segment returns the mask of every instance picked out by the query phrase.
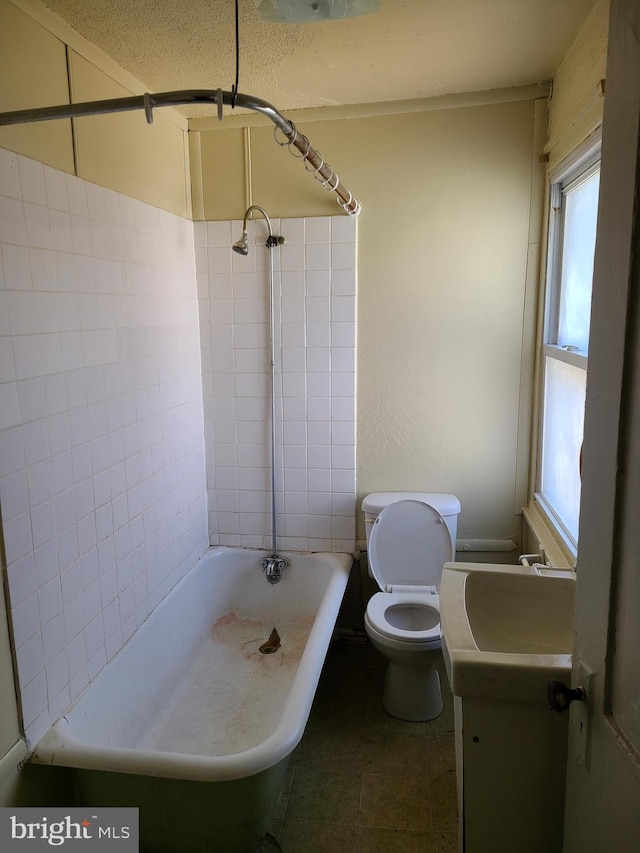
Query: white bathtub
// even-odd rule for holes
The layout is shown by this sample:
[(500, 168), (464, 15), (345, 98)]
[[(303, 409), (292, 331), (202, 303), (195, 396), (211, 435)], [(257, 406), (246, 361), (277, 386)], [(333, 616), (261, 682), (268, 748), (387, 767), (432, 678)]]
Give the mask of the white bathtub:
[[(162, 603), (65, 716), (56, 723), (33, 750), (32, 762), (72, 767), (78, 804), (100, 806), (128, 805), (140, 807), (141, 851), (181, 853), (215, 850), (252, 853), (265, 832), (289, 756), (302, 737), (351, 567), (350, 555), (286, 555), (291, 561), (280, 584), (268, 584), (260, 567), (261, 552), (224, 548), (212, 548)], [(276, 627), (282, 646), (273, 654), (261, 654), (259, 649)]]

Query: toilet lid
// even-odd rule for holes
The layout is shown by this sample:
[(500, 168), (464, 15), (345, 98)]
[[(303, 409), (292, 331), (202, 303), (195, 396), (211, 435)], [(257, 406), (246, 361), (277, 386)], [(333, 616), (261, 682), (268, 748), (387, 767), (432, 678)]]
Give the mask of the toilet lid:
[(371, 572), (381, 590), (394, 585), (419, 585), (439, 587), (444, 563), (454, 558), (455, 550), (449, 529), (442, 515), (430, 505), (422, 501), (407, 499), (390, 504), (379, 513), (371, 530), (368, 548), (368, 556)]

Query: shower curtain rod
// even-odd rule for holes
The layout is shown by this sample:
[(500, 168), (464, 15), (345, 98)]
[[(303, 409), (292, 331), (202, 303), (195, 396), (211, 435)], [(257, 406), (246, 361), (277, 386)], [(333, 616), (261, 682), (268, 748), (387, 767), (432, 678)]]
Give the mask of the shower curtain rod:
[[(305, 161), (305, 168), (327, 189), (336, 194), (338, 203), (348, 215), (359, 215), (362, 205), (342, 184), (337, 174), (317, 150), (312, 147), (307, 137), (298, 131), (293, 122), (288, 120), (269, 103), (254, 96), (218, 90), (184, 90), (94, 101), (0, 113), (0, 126), (136, 110), (143, 109), (148, 123), (153, 123), (153, 108), (189, 104), (216, 103), (219, 121), (223, 119), (223, 105), (230, 105), (256, 111), (268, 117), (274, 124), (274, 137), (279, 145), (288, 147), (291, 152), (293, 147), (300, 153), (293, 155)], [(276, 134), (279, 129), (285, 139), (279, 140)]]

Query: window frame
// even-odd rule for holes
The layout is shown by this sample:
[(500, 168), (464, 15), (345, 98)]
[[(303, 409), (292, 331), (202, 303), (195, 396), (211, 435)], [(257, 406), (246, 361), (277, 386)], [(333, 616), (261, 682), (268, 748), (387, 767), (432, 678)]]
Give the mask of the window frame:
[(560, 315), (563, 240), (565, 220), (565, 206), (563, 202), (565, 195), (599, 171), (601, 158), (601, 131), (599, 127), (587, 140), (552, 170), (548, 177), (548, 204), (546, 213), (547, 235), (546, 265), (543, 282), (544, 296), (542, 303), (542, 320), (538, 351), (538, 380), (536, 388), (537, 425), (535, 446), (533, 447), (534, 465), (533, 504), (557, 538), (562, 550), (570, 554), (575, 562), (577, 554), (577, 543), (542, 491), (543, 436), (545, 413), (546, 368), (548, 357), (588, 372), (588, 354), (582, 351), (574, 351), (558, 344), (558, 334)]

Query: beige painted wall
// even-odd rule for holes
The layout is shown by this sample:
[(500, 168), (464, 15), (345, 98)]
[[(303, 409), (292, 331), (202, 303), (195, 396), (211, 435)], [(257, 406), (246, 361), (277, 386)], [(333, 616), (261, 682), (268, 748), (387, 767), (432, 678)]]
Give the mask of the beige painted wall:
[(382, 140), (372, 159), (383, 167), (362, 184), (365, 208), (360, 229), (358, 368), (358, 491), (361, 497), (373, 490), (415, 490), (450, 491), (460, 496), (463, 508), (459, 523), (460, 538), (512, 538), (518, 534), (514, 510), (515, 465), (518, 428), (519, 374), (529, 215), (533, 134), (533, 101), (395, 118), (386, 133), (381, 119), (369, 120), (367, 142)]
[[(189, 134), (192, 141), (191, 152), (194, 210), (194, 219), (207, 220), (241, 219), (248, 205), (246, 198), (246, 172), (244, 148), (245, 131), (242, 127), (229, 130)], [(196, 182), (196, 170), (199, 166), (201, 171)]]
[[(68, 103), (69, 93), (66, 69), (66, 53), (64, 43), (7, 0), (0, 0), (0, 103), (0, 112)], [(74, 166), (70, 119), (53, 122), (5, 127), (0, 128), (0, 146), (38, 160), (73, 174)]]
[[(142, 111), (108, 116), (88, 117), (76, 120), (73, 135), (70, 119), (0, 128), (0, 146), (46, 163), (101, 185), (183, 216), (191, 216), (190, 189), (186, 121), (168, 116), (165, 110), (155, 112), (153, 125), (147, 125)], [(24, 0), (0, 0), (0, 107), (4, 111), (68, 103), (70, 90), (74, 102), (140, 94), (144, 89), (103, 54), (38, 4)], [(69, 77), (67, 65), (67, 45), (69, 56)]]
[[(527, 101), (298, 124), (363, 204), (358, 233), (358, 379), (357, 486), (360, 499), (373, 490), (420, 490), (453, 491), (464, 505), (458, 531), (462, 538), (518, 538), (519, 522), (516, 513), (526, 498), (526, 488), (517, 495), (520, 375), (532, 179), (540, 175), (533, 159), (535, 101)], [(273, 217), (336, 214), (335, 198), (321, 188), (287, 152), (274, 145), (271, 127), (250, 128), (250, 194), (246, 196), (247, 167), (237, 147), (242, 142), (218, 130), (200, 133), (205, 218), (218, 218), (219, 181), (226, 181), (224, 217), (240, 217), (247, 201), (264, 205)], [(218, 184), (208, 185), (207, 176), (216, 170)]]
[[(74, 119), (78, 170), (78, 176), (183, 216), (189, 216), (187, 169), (188, 165), (187, 134), (157, 111), (152, 126), (147, 124), (143, 111), (122, 113)], [(73, 50), (70, 54), (70, 74), (72, 98), (76, 102), (125, 97), (131, 94), (126, 88), (111, 79)]]

